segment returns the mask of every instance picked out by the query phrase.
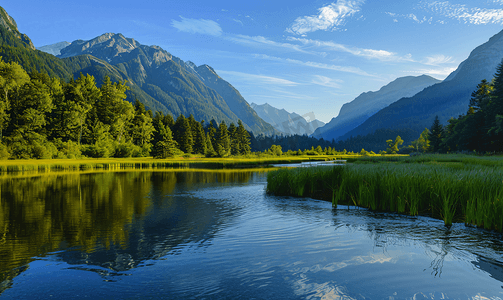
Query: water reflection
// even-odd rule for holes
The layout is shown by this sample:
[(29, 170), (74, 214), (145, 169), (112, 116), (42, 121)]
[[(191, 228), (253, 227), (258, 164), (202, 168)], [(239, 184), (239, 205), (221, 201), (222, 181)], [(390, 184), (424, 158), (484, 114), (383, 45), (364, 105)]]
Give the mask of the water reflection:
[(0, 182), (0, 273), (1, 291), (8, 287), (12, 279), (21, 273), (34, 258), (56, 251), (61, 251), (58, 255), (69, 264), (94, 266), (88, 269), (105, 276), (114, 272), (127, 270), (135, 267), (143, 261), (162, 257), (171, 251), (176, 253), (177, 245), (191, 243), (202, 246), (214, 235), (225, 216), (217, 213), (223, 209), (218, 203), (202, 201), (188, 197), (179, 197), (185, 191), (205, 187), (212, 183), (225, 184), (231, 182), (246, 183), (252, 175), (250, 171), (236, 172), (215, 171), (209, 172), (138, 172), (75, 174), (61, 174), (15, 178), (3, 178)]
[(441, 221), (420, 217), (407, 217), (340, 206), (333, 210), (330, 203), (308, 199), (269, 196), (264, 193), (265, 175), (254, 172), (169, 172), (163, 171), (56, 175), (1, 180), (0, 266), (2, 299), (34, 296), (66, 299), (83, 295), (90, 298), (245, 299), (407, 299), (414, 298), (443, 299), (470, 299), (497, 298), (503, 296), (503, 243), (500, 235), (458, 224), (447, 229)]

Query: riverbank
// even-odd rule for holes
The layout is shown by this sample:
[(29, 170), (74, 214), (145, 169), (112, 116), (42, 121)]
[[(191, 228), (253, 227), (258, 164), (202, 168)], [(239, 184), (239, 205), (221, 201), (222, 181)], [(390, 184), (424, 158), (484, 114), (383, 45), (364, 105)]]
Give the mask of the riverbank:
[(287, 169), (274, 170), (268, 174), (267, 192), (278, 195), (308, 197), (330, 201), (335, 205), (352, 205), (373, 210), (395, 212), (412, 216), (425, 215), (444, 220), (446, 225), (450, 225), (454, 222), (462, 222), (491, 230), (503, 231), (503, 157), (477, 157), (462, 155), (423, 155), (425, 156), (394, 158), (379, 157), (364, 158), (346, 166)]
[(317, 156), (298, 156), (272, 157), (257, 157), (215, 158), (193, 157), (182, 157), (167, 159), (139, 158), (109, 158), (97, 159), (93, 158), (85, 159), (54, 159), (6, 160), (0, 161), (0, 173), (35, 172), (87, 171), (100, 170), (128, 170), (133, 169), (144, 170), (167, 169), (228, 169), (270, 167), (274, 164), (283, 164), (298, 163), (308, 161), (326, 161), (352, 158), (355, 156), (345, 155), (321, 155)]

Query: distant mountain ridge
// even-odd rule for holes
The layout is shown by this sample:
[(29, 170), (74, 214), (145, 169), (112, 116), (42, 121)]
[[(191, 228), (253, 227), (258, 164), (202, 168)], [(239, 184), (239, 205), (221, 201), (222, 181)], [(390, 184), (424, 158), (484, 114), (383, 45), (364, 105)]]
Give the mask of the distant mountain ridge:
[(373, 92), (366, 92), (361, 94), (352, 101), (343, 105), (338, 115), (323, 127), (316, 130), (313, 136), (322, 137), (326, 140), (336, 139), (358, 126), (380, 110), (404, 97), (410, 97), (416, 94), (425, 88), (441, 81), (426, 75), (416, 76), (408, 76), (399, 78), (382, 87), (379, 91)]
[(401, 99), (376, 113), (359, 126), (340, 137), (341, 141), (353, 136), (370, 134), (381, 128), (397, 130), (413, 129), (418, 134), (426, 128), (430, 128), (434, 118), (438, 115), (441, 122), (445, 124), (448, 119), (466, 113), (471, 95), (483, 78), (491, 81), (498, 65), (503, 61), (503, 31), (500, 31), (485, 43), (475, 48), (466, 60), (461, 63), (456, 70), (449, 75), (443, 82), (432, 85), (412, 97)]
[(276, 129), (281, 132), (287, 135), (305, 135), (303, 134), (310, 135), (319, 127), (326, 124), (321, 121), (314, 119), (308, 122), (305, 118), (295, 113), (294, 112), (290, 113), (283, 109), (278, 109), (266, 103), (262, 105), (258, 105), (252, 102), (251, 106), (263, 120), (272, 125)]
[(66, 48), (70, 43), (65, 41), (64, 42), (60, 42), (55, 44), (44, 46), (36, 48), (38, 50), (57, 56), (61, 54), (61, 49)]

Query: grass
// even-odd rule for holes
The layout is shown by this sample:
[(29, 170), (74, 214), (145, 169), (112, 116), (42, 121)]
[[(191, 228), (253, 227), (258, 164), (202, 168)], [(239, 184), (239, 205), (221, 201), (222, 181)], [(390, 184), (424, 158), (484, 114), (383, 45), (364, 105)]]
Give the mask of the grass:
[(259, 158), (248, 158), (244, 157), (232, 158), (203, 158), (199, 157), (163, 159), (141, 158), (124, 158), (84, 159), (75, 159), (9, 160), (0, 161), (0, 173), (35, 172), (83, 171), (102, 170), (112, 170), (114, 171), (132, 169), (146, 169), (150, 170), (161, 169), (224, 169), (247, 168), (267, 167), (272, 164), (287, 163), (293, 163), (312, 160), (332, 160), (336, 158), (332, 156), (300, 156), (298, 157), (281, 157)]
[(477, 158), (455, 155), (445, 155), (419, 158), (401, 157), (393, 161), (385, 159), (370, 164), (367, 157), (363, 163), (350, 164), (346, 166), (286, 169), (282, 169), (268, 173), (267, 191), (279, 195), (289, 195), (314, 198), (332, 201), (333, 205), (344, 204), (368, 208), (374, 210), (395, 212), (412, 215), (426, 215), (443, 220), (447, 226), (455, 222), (462, 222), (492, 230), (503, 231), (503, 170), (501, 158)]

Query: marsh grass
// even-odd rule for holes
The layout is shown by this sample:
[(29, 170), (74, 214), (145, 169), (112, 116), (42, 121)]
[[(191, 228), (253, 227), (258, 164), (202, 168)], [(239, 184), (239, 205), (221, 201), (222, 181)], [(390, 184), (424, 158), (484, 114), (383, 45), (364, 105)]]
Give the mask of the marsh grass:
[[(443, 220), (447, 226), (455, 222), (463, 222), (488, 229), (502, 231), (503, 227), (503, 168), (498, 167), (499, 161), (495, 159), (467, 159), (463, 157), (445, 157), (442, 163), (432, 160), (410, 164), (403, 161), (397, 163), (353, 164), (345, 166), (287, 169), (281, 169), (268, 173), (267, 191), (279, 195), (292, 195), (332, 201), (333, 205), (344, 204), (368, 208), (373, 210), (397, 212), (413, 216), (426, 215)], [(496, 166), (486, 162), (497, 162)]]
[(282, 157), (260, 158), (248, 158), (244, 157), (232, 158), (202, 158), (198, 157), (184, 158), (161, 159), (143, 158), (128, 158), (116, 159), (112, 158), (104, 159), (63, 159), (29, 160), (8, 160), (0, 161), (0, 173), (7, 174), (22, 172), (36, 172), (40, 173), (55, 172), (106, 170), (118, 171), (131, 169), (144, 170), (167, 169), (228, 169), (247, 168), (268, 167), (273, 164), (291, 163), (295, 163), (312, 160), (317, 161), (333, 160), (337, 158), (333, 156), (305, 157), (302, 156), (298, 157)]

